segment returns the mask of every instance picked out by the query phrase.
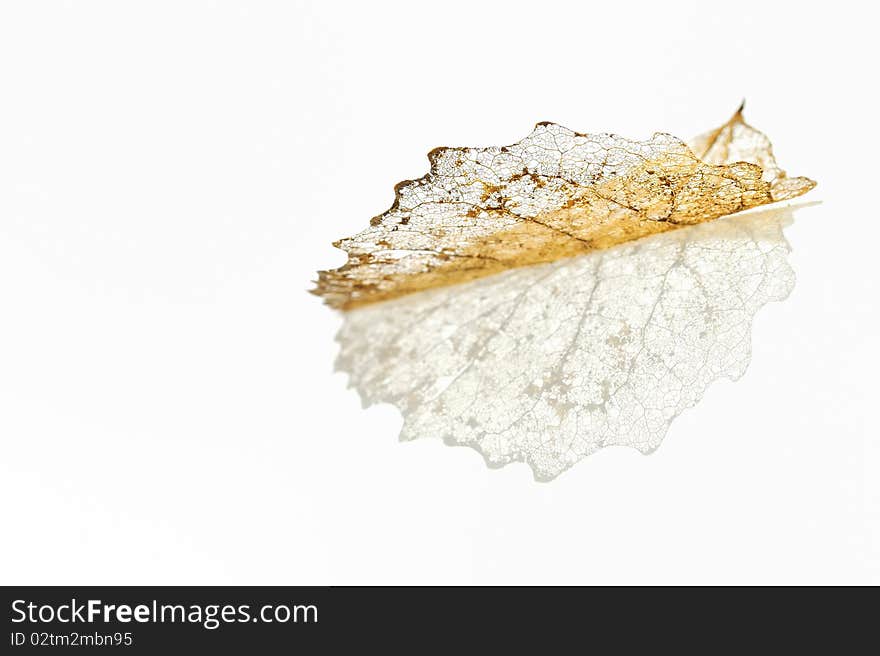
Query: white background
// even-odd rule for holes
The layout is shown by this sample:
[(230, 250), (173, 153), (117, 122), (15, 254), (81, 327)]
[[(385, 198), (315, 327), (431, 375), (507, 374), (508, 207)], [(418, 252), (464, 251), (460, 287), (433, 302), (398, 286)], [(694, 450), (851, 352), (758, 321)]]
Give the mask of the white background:
[[(3, 2), (0, 10), (0, 582), (97, 584), (556, 583), (879, 583), (878, 272), (876, 23), (865, 3), (798, 4), (768, 3), (445, 3), (431, 4), (158, 2)], [(489, 471), (477, 453), (429, 440), (398, 444), (399, 414), (388, 405), (364, 410), (343, 375), (331, 373), (339, 316), (306, 293), (316, 270), (344, 262), (329, 242), (358, 231), (391, 203), (393, 183), (427, 171), (426, 152), (437, 145), (502, 145), (524, 137), (537, 120), (551, 120), (581, 131), (614, 131), (638, 139), (662, 129), (685, 138), (725, 121), (744, 96), (749, 121), (770, 134), (782, 167), (820, 182), (787, 231), (798, 282), (788, 301), (767, 306), (756, 316), (752, 365), (739, 383), (716, 382), (699, 405), (678, 418), (655, 455), (609, 449), (590, 457), (550, 484), (537, 484), (524, 464)]]

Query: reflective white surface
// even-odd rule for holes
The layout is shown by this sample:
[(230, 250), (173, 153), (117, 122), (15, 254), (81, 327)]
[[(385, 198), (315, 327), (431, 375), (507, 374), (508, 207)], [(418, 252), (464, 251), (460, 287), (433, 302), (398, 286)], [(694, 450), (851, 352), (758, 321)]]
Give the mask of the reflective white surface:
[(787, 262), (789, 248), (781, 229), (791, 221), (792, 208), (781, 207), (710, 222), (553, 263), (515, 269), (468, 283), (435, 289), (348, 312), (337, 338), (341, 346), (336, 368), (346, 373), (365, 404), (392, 403), (405, 418), (399, 439), (442, 438), (447, 444), (474, 447), (492, 468), (525, 461), (538, 481), (551, 481), (585, 457), (607, 446), (628, 446), (648, 455), (658, 448), (675, 416), (699, 402), (708, 386), (719, 378), (738, 379), (746, 372), (751, 352), (751, 323), (756, 312), (767, 303), (788, 297), (796, 276)]
[[(875, 176), (877, 91), (867, 67), (879, 54), (863, 4), (843, 3), (790, 17), (764, 2), (710, 16), (704, 3), (647, 4), (643, 7), (448, 3), (423, 15), (411, 3), (395, 9), (319, 4), (154, 3), (140, 8), (109, 2), (78, 5), (22, 3), (0, 7), (0, 232), (0, 519), (4, 527), (0, 579), (5, 583), (651, 583), (880, 582), (878, 379), (878, 229)], [(523, 465), (490, 470), (471, 449), (449, 449), (438, 440), (397, 441), (403, 420), (391, 405), (365, 409), (333, 367), (341, 318), (305, 292), (315, 271), (342, 263), (330, 241), (356, 231), (391, 202), (394, 182), (424, 174), (432, 146), (507, 143), (526, 135), (536, 120), (553, 120), (577, 130), (612, 130), (637, 139), (661, 129), (686, 137), (724, 120), (745, 94), (751, 122), (772, 137), (781, 166), (820, 182), (785, 233), (798, 282), (786, 302), (768, 304), (754, 317), (751, 365), (738, 383), (713, 383), (699, 403), (674, 420), (661, 447), (648, 458), (631, 449), (602, 449), (545, 486)]]

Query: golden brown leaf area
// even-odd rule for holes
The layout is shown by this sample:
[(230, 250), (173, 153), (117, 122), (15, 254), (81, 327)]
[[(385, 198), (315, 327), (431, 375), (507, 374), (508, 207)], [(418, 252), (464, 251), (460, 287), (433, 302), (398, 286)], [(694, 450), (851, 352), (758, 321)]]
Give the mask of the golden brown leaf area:
[(777, 166), (769, 139), (744, 121), (741, 107), (724, 125), (694, 139), (690, 146), (670, 134), (656, 133), (649, 141), (632, 141), (613, 134), (581, 134), (552, 123), (539, 123), (528, 137), (511, 146), (483, 148), (438, 148), (428, 154), (432, 170), (420, 179), (398, 183), (392, 208), (372, 220), (369, 229), (334, 244), (348, 253), (348, 261), (340, 268), (320, 272), (315, 292), (334, 308), (349, 309), (434, 287), (461, 283), (512, 268), (566, 258), (804, 194), (815, 186), (815, 182), (804, 177), (790, 178)]

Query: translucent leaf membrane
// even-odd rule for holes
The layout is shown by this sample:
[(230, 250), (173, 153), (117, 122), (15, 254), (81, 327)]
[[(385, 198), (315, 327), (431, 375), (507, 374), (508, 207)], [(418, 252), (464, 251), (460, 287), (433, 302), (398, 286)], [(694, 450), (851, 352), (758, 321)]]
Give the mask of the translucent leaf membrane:
[(658, 133), (646, 141), (634, 141), (612, 134), (581, 134), (552, 123), (539, 123), (528, 137), (510, 146), (483, 148), (437, 148), (429, 154), (431, 172), (419, 179), (398, 183), (392, 208), (372, 220), (369, 229), (334, 244), (348, 253), (348, 262), (338, 269), (320, 272), (315, 292), (336, 308), (348, 309), (426, 289), (465, 282), (512, 268), (571, 257), (683, 226), (697, 224), (746, 209), (799, 196), (816, 185), (808, 178), (790, 178), (777, 166), (767, 137), (744, 122), (741, 108), (727, 123), (687, 144), (669, 134)]
[(722, 165), (737, 161), (750, 162), (761, 167), (763, 180), (770, 184), (771, 201), (779, 201), (793, 198), (807, 192), (815, 186), (815, 182), (805, 177), (788, 178), (785, 172), (777, 165), (769, 138), (745, 122), (742, 105), (731, 119), (721, 127), (703, 134), (691, 140), (690, 147), (699, 159), (707, 164)]

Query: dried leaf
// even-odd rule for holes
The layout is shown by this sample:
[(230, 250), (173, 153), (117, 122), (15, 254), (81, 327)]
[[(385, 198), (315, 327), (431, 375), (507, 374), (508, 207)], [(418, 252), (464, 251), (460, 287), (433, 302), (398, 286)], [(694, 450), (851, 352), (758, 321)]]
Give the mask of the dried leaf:
[(441, 436), (448, 444), (468, 446), (480, 452), (491, 467), (518, 461), (528, 462), (538, 480), (550, 480), (599, 448), (618, 445), (649, 453), (658, 447), (674, 418), (699, 401), (707, 387), (719, 377), (738, 378), (744, 373), (751, 356), (751, 319), (766, 302), (784, 299), (794, 286), (794, 274), (786, 260), (789, 249), (781, 230), (791, 219), (791, 208), (778, 208), (708, 223), (554, 263), (516, 269), (454, 287), (439, 288), (347, 312), (337, 339), (341, 346), (336, 368), (349, 373), (350, 385), (359, 391), (364, 404), (392, 403), (404, 417), (401, 440)]
[(539, 123), (530, 135), (512, 146), (483, 148), (440, 148), (430, 152), (431, 171), (421, 179), (398, 183), (392, 208), (371, 220), (371, 228), (334, 244), (348, 252), (348, 262), (338, 269), (320, 272), (316, 292), (334, 307), (347, 309), (434, 287), (464, 282), (516, 267), (572, 257), (678, 227), (695, 224), (760, 205), (799, 196), (816, 185), (807, 178), (787, 178), (775, 161), (768, 138), (744, 122), (741, 109), (725, 125), (693, 141), (693, 150), (674, 136), (658, 132), (648, 141), (632, 141), (613, 134), (580, 134), (553, 123)]

